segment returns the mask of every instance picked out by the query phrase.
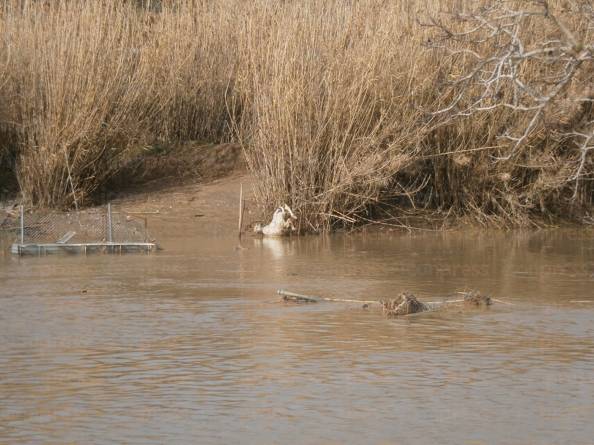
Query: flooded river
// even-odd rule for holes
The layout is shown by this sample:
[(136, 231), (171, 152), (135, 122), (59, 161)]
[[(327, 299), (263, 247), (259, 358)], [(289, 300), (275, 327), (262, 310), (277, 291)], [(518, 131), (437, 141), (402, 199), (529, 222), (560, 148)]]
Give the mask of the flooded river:
[[(0, 255), (0, 443), (5, 444), (131, 444), (158, 443), (327, 444), (331, 443), (372, 444), (594, 444), (594, 240), (588, 232), (553, 231), (534, 233), (451, 233), (344, 235), (284, 240), (245, 239), (240, 250), (235, 239), (222, 237), (185, 239), (180, 233), (161, 240), (166, 250), (153, 255), (32, 257), (19, 259)], [(468, 289), (478, 289), (510, 304), (496, 303), (488, 310), (452, 310), (399, 319), (385, 319), (380, 313), (344, 303), (293, 305), (280, 303), (275, 293), (278, 287), (307, 294), (370, 299), (393, 296), (405, 289), (426, 300)]]

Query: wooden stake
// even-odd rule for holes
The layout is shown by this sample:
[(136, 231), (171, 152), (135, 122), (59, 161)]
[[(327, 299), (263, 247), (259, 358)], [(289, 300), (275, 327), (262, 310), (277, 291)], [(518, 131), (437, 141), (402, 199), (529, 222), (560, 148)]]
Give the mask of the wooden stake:
[(21, 245), (24, 244), (24, 207), (21, 203), (20, 208), (20, 237)]
[(244, 185), (240, 184), (240, 188), (239, 207), (239, 215), (238, 228), (239, 238), (241, 238), (243, 222), (244, 201), (243, 200), (243, 186)]

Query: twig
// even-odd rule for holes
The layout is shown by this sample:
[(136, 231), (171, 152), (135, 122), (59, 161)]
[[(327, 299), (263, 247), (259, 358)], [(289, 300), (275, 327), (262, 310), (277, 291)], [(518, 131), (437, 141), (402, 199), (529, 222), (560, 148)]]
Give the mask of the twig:
[(76, 212), (78, 213), (79, 208), (78, 207), (78, 203), (76, 195), (75, 187), (73, 181), (70, 165), (68, 154), (65, 146), (63, 147), (64, 151), (65, 161), (67, 169), (67, 175), (70, 186), (74, 204)]
[(491, 298), (492, 301), (500, 303), (506, 305), (515, 306), (515, 304), (513, 303), (507, 302), (499, 299)]
[[(498, 299), (490, 297), (492, 301), (500, 303), (506, 305), (510, 305), (514, 306), (515, 304)], [(466, 295), (469, 293), (467, 292), (456, 292), (457, 294)]]

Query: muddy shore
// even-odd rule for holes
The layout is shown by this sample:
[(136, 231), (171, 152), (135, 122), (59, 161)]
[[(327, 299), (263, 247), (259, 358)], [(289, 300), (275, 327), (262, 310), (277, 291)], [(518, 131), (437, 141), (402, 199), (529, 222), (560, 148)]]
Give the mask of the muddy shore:
[[(250, 226), (266, 218), (254, 198), (256, 179), (248, 171), (240, 145), (234, 144), (211, 144), (187, 143), (176, 148), (166, 147), (159, 151), (130, 162), (112, 182), (110, 192), (103, 193), (99, 204), (84, 208), (82, 212), (93, 211), (109, 202), (122, 211), (146, 215), (151, 236), (158, 237), (182, 231), (186, 236), (223, 236), (238, 233), (238, 213), (239, 191), (242, 186), (245, 203), (244, 230), (249, 230)], [(354, 227), (348, 230), (380, 232), (405, 231), (486, 230), (463, 218), (444, 217), (433, 212), (425, 213), (417, 210), (410, 213), (404, 212), (393, 218), (380, 217), (365, 224)], [(19, 198), (12, 196), (0, 203), (0, 241), (5, 249), (11, 235), (9, 231), (17, 225)], [(549, 224), (543, 223), (542, 227), (556, 227), (585, 229), (594, 228), (594, 221), (584, 220), (583, 226), (577, 226), (573, 223), (562, 222)]]

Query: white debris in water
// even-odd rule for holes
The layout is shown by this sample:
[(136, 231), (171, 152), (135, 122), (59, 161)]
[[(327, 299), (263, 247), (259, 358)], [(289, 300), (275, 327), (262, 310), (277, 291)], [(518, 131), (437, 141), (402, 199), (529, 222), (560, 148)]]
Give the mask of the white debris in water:
[(297, 219), (297, 218), (291, 209), (286, 203), (282, 206), (277, 208), (274, 213), (271, 222), (264, 226), (257, 224), (254, 227), (254, 232), (263, 234), (265, 236), (286, 236), (295, 231), (296, 231), (294, 223)]

